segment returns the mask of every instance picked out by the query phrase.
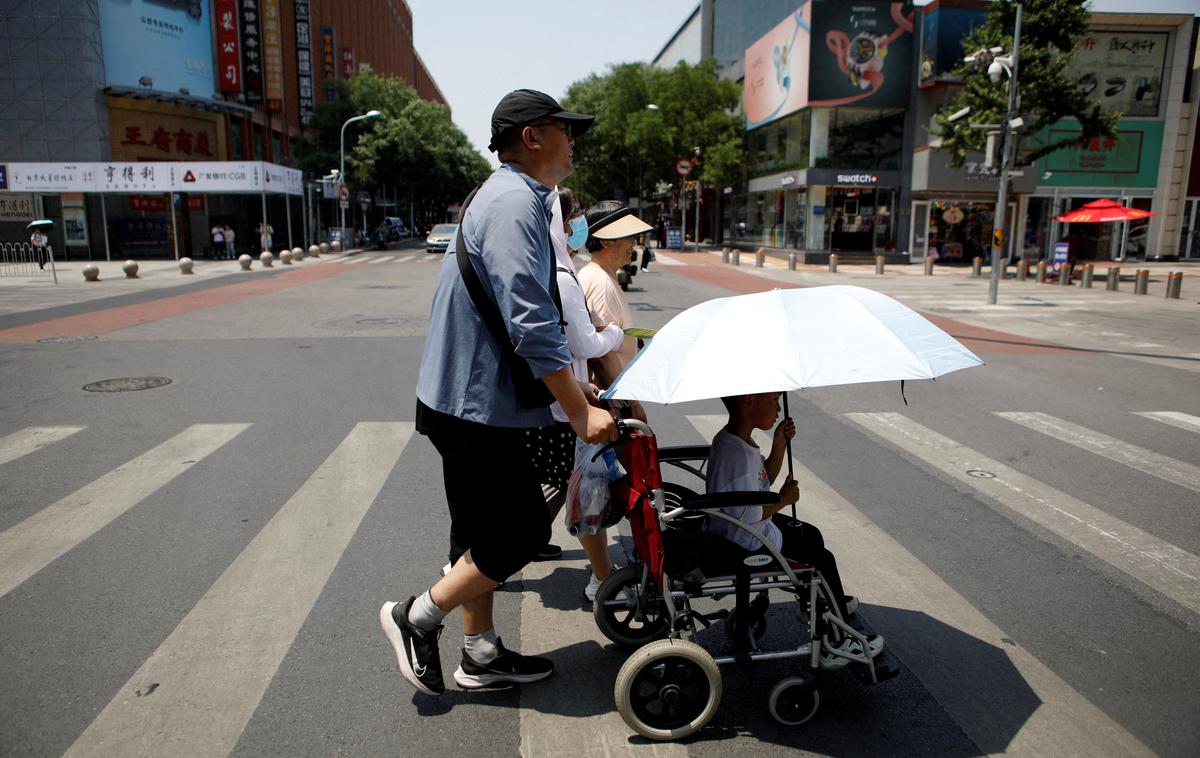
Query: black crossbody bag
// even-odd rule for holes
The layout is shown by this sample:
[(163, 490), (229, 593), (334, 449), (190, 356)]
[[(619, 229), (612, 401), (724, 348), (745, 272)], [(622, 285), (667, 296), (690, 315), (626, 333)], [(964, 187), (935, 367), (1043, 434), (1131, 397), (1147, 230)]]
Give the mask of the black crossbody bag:
[[(464, 242), (463, 229), (467, 208), (482, 185), (475, 188), (466, 199), (461, 208), (455, 248), (455, 254), (462, 279), (476, 309), (488, 330), (501, 348), (503, 355), (507, 357), (514, 391), (520, 405), (526, 408), (546, 408), (557, 400), (542, 380), (534, 377), (526, 360), (516, 353), (514, 345), (505, 328), (497, 305), (487, 294), (474, 268), (469, 261)], [(562, 319), (562, 306), (555, 274), (551, 283), (551, 295), (559, 315), (558, 322), (561, 331), (566, 324)]]

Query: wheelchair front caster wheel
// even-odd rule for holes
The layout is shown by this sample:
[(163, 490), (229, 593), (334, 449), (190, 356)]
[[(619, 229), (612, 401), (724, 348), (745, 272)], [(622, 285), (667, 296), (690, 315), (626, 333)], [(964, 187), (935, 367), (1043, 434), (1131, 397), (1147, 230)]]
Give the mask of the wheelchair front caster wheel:
[(654, 740), (672, 740), (685, 738), (702, 729), (715, 713), (722, 695), (722, 682), (717, 664), (708, 652), (695, 643), (676, 639), (665, 639), (652, 642), (633, 653), (621, 668), (616, 679), (615, 696), (618, 711), (629, 727), (642, 736)]
[(593, 606), (594, 618), (600, 631), (611, 641), (622, 647), (632, 649), (654, 640), (662, 638), (669, 631), (665, 603), (652, 585), (643, 599), (641, 613), (639, 617), (638, 604), (643, 569), (639, 564), (621, 568), (606, 579), (599, 588)]
[(789, 677), (778, 682), (771, 692), (769, 699), (769, 709), (772, 716), (779, 723), (790, 726), (802, 725), (812, 719), (819, 707), (819, 692), (814, 679), (799, 677)]

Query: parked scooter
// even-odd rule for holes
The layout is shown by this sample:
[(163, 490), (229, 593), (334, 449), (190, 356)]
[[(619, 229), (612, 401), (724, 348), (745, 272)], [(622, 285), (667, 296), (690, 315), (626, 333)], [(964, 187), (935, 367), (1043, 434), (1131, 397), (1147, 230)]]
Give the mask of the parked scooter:
[(380, 228), (376, 229), (374, 237), (375, 239), (375, 248), (379, 250), (387, 250), (387, 241), (388, 233), (386, 228), (381, 226)]

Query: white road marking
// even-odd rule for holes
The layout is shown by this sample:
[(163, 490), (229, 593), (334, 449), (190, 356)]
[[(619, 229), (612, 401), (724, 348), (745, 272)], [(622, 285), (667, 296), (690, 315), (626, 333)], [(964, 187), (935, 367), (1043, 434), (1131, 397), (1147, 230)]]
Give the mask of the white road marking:
[[(227, 756), (234, 747), (329, 576), (414, 432), (412, 423), (360, 423), (266, 525), (68, 750), (67, 756), (118, 755)], [(139, 697), (142, 691), (157, 683), (152, 697)]]
[(677, 259), (671, 256), (656, 252), (656, 259), (650, 263), (653, 265), (674, 266), (684, 266), (689, 265), (685, 262)]
[(192, 426), (135, 459), (122, 465), (77, 491), (0, 533), (0, 596), (5, 595), (65, 553), (79, 544), (248, 428), (250, 424), (199, 424)]
[(1200, 492), (1200, 467), (1195, 466), (1066, 421), (1044, 413), (1030, 412), (995, 412), (996, 415), (1051, 437), (1183, 487)]
[(372, 259), (367, 261), (368, 264), (377, 264), (387, 262), (391, 259), (387, 257), (376, 257)]
[(986, 495), (997, 511), (1023, 525), (1026, 519), (1079, 547), (1196, 613), (1200, 613), (1200, 558), (1118, 519), (1090, 505), (1027, 476), (895, 413), (848, 413), (846, 417), (933, 468)]
[(397, 259), (396, 263), (404, 263), (411, 262), (416, 259), (411, 255), (409, 256), (402, 256)]
[(50, 426), (48, 427), (29, 427), (0, 438), (0, 465), (17, 459), (68, 437), (84, 429), (86, 427), (68, 426)]
[(1200, 433), (1200, 417), (1180, 412), (1163, 411), (1159, 412), (1144, 412), (1135, 414), (1182, 429), (1193, 432)]
[[(865, 603), (861, 613), (870, 618), (870, 604), (908, 609), (935, 619), (947, 628), (940, 635), (928, 633), (939, 625), (924, 624), (919, 628), (879, 628), (891, 649), (977, 745), (1005, 744), (1008, 755), (1151, 755), (1151, 751), (1006, 634), (937, 575), (797, 460), (793, 459), (794, 472), (801, 494), (796, 516), (817, 525), (833, 551), (846, 584)], [(997, 698), (1004, 696), (979, 683), (995, 680), (1009, 663), (1040, 701), (1013, 735), (995, 715)], [(998, 656), (961, 654), (948, 659), (946, 651), (962, 643), (960, 634), (991, 646)], [(726, 422), (726, 416), (689, 416), (689, 421), (709, 440)]]

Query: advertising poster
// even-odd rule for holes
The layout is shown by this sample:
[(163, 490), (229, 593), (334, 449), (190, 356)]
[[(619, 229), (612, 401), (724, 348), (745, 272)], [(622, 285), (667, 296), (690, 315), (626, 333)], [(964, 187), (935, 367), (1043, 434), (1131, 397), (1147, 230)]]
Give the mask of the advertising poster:
[(913, 43), (913, 7), (907, 3), (855, 0), (851, 2), (818, 1), (813, 6), (812, 49), (809, 73), (809, 105), (819, 107), (855, 106), (904, 107), (908, 105)]
[[(1155, 187), (1157, 183), (1158, 157), (1161, 153), (1163, 125), (1161, 121), (1120, 120), (1118, 124), (1118, 132), (1114, 139), (1094, 139), (1082, 144), (1061, 149), (1038, 160), (1039, 184), (1046, 186), (1090, 187)], [(1034, 144), (1046, 144), (1077, 136), (1081, 133), (1076, 122), (1067, 120), (1058, 123), (1035, 137)]]
[(1066, 70), (1069, 76), (1083, 78), (1082, 87), (1108, 112), (1119, 112), (1127, 116), (1158, 116), (1168, 36), (1166, 32), (1160, 33), (1095, 31), (1077, 40), (1073, 57)]
[(258, 0), (237, 0), (240, 16), (241, 28), (243, 89), (246, 102), (252, 104), (263, 103), (263, 80), (264, 67), (262, 44), (261, 20), (259, 11)]
[(221, 93), (237, 93), (242, 91), (241, 58), (238, 30), (237, 0), (215, 0), (218, 56), (218, 73)]
[(67, 246), (79, 246), (86, 247), (89, 243), (88, 237), (86, 211), (81, 207), (65, 207), (62, 209), (64, 238)]
[(302, 124), (307, 125), (311, 123), (315, 105), (313, 86), (313, 71), (310, 8), (309, 0), (295, 0), (294, 11), (295, 20), (297, 67), (299, 116)]
[(111, 85), (175, 92), (186, 90), (191, 96), (211, 98), (215, 91), (212, 38), (210, 30), (209, 2), (205, 0), (175, 0), (171, 2), (154, 2), (150, 0), (99, 0), (100, 22), (106, 82)]
[(788, 115), (804, 107), (808, 99), (808, 67), (812, 3), (804, 2), (801, 6), (746, 50), (743, 103), (747, 129), (752, 129)]
[(265, 94), (268, 110), (275, 113), (283, 112), (284, 85), (283, 79), (282, 40), (280, 22), (279, 0), (260, 0), (262, 45), (263, 54)]

